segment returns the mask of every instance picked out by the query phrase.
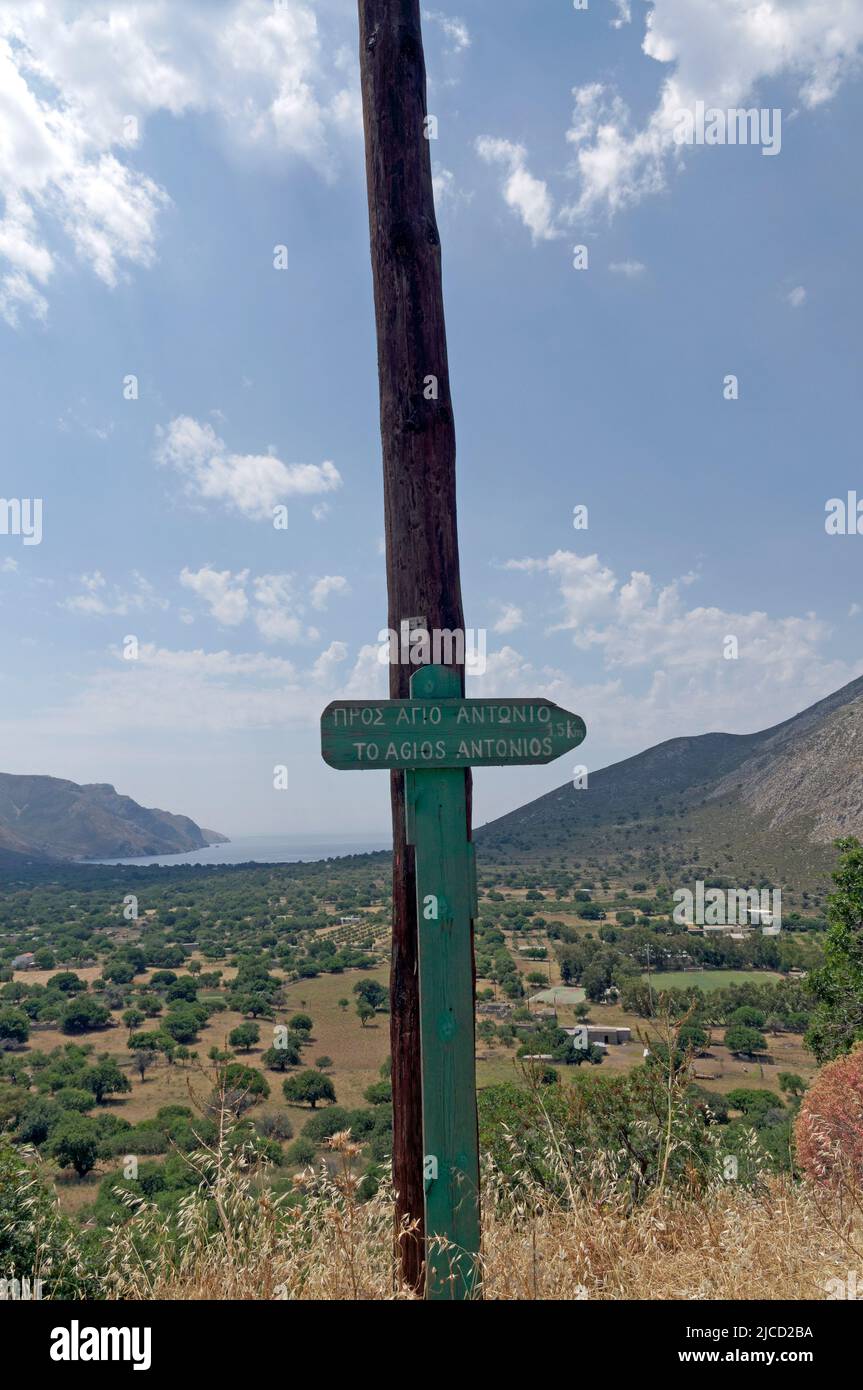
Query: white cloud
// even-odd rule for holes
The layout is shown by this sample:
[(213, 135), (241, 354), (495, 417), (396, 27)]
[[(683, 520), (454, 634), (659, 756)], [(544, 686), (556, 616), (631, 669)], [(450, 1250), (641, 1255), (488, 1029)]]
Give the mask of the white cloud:
[(655, 108), (643, 125), (637, 126), (619, 95), (597, 82), (574, 90), (575, 106), (567, 140), (577, 148), (573, 172), (579, 184), (577, 200), (561, 214), (574, 221), (601, 209), (613, 213), (664, 187), (669, 166), (682, 157), (672, 138), (678, 111), (693, 109), (696, 101), (724, 109), (739, 106), (756, 94), (760, 101), (766, 84), (784, 75), (794, 82), (803, 106), (811, 109), (832, 98), (843, 80), (859, 68), (863, 28), (863, 9), (857, 0), (656, 0), (647, 13), (643, 53), (666, 68)]
[(617, 16), (610, 21), (612, 27), (619, 29), (630, 23), (632, 18), (631, 11), (631, 6), (629, 0), (611, 0), (617, 11)]
[(628, 260), (620, 262), (614, 262), (609, 264), (609, 269), (612, 273), (621, 274), (628, 278), (637, 278), (645, 272), (646, 268), (645, 264), (636, 260)]
[(343, 664), (347, 657), (347, 648), (344, 642), (334, 641), (318, 656), (313, 665), (312, 670), (315, 680), (328, 685), (336, 679), (338, 668)]
[(795, 309), (801, 307), (805, 302), (807, 298), (807, 290), (802, 286), (797, 286), (790, 291), (787, 296), (787, 302)]
[(455, 186), (455, 177), (452, 171), (436, 165), (433, 170), (432, 181), (433, 194), (436, 207), (442, 206), (444, 202), (453, 200)]
[(190, 735), (238, 732), (246, 730), (318, 726), (322, 708), (332, 699), (385, 695), (386, 670), (376, 663), (376, 646), (362, 647), (352, 666), (341, 643), (332, 643), (304, 670), (287, 660), (259, 653), (195, 650), (173, 650), (142, 642), (136, 661), (124, 660), (121, 648), (111, 648), (103, 665), (86, 677), (83, 684), (66, 683), (62, 705), (35, 711), (28, 717), (0, 725), (0, 737), (31, 741), (31, 747), (52, 746), (63, 739), (91, 740), (98, 749), (113, 735), (127, 736), (174, 732)]
[(498, 633), (505, 634), (513, 631), (524, 625), (524, 620), (522, 610), (513, 604), (505, 604), (500, 616), (494, 625), (493, 630)]
[(311, 600), (313, 607), (320, 609), (326, 608), (329, 597), (334, 594), (346, 594), (350, 592), (350, 587), (346, 578), (342, 576), (327, 575), (317, 580), (313, 585), (311, 591)]
[[(223, 626), (237, 626), (250, 619), (266, 642), (305, 643), (316, 641), (319, 635), (315, 628), (305, 626), (306, 603), (297, 587), (295, 576), (289, 573), (274, 573), (251, 576), (247, 568), (235, 574), (228, 570), (219, 571), (207, 564), (196, 571), (184, 568), (180, 576), (181, 584), (194, 593), (206, 606), (210, 616)], [(311, 586), (310, 598), (313, 606), (322, 610), (330, 593), (349, 592), (347, 581), (342, 576), (326, 576)]]
[(158, 609), (164, 610), (169, 607), (168, 601), (160, 598), (151, 583), (136, 571), (132, 572), (133, 588), (127, 591), (115, 584), (109, 584), (100, 571), (80, 575), (79, 583), (83, 591), (58, 602), (58, 606), (70, 612), (85, 616), (119, 616)]
[(198, 498), (216, 502), (253, 520), (272, 520), (274, 506), (285, 503), (289, 497), (317, 494), (334, 490), (341, 485), (341, 476), (332, 462), (326, 461), (321, 464), (286, 464), (273, 454), (243, 455), (229, 452), (223, 440), (217, 436), (211, 425), (181, 415), (172, 420), (166, 429), (158, 431), (157, 461), (162, 465), (174, 468), (186, 481), (187, 493)]
[(439, 25), (450, 45), (449, 51), (455, 53), (465, 51), (471, 44), (471, 39), (466, 23), (461, 19), (454, 17), (450, 17), (440, 12), (430, 11), (423, 11), (423, 19)]
[(212, 113), (223, 141), (262, 158), (293, 156), (311, 163), (324, 178), (334, 176), (336, 142), (357, 136), (361, 127), (355, 59), (339, 48), (339, 62), (322, 39), (313, 7), (302, 0), (281, 0), (277, 6), (257, 0), (230, 0), (216, 8), (199, 0), (126, 0), (5, 0), (0, 10), (0, 100), (4, 137), (0, 145), (0, 190), (6, 205), (0, 235), (0, 312), (13, 324), (22, 310), (43, 318), (47, 310), (46, 286), (63, 260), (65, 245), (111, 287), (128, 267), (153, 264), (158, 220), (169, 194), (134, 164), (146, 121), (156, 114)]
[(253, 615), (258, 630), (267, 642), (299, 642), (303, 637), (302, 606), (298, 598), (293, 574), (267, 574), (254, 579), (255, 608)]
[(544, 572), (550, 574), (558, 583), (565, 607), (565, 617), (555, 625), (555, 629), (577, 627), (586, 619), (610, 612), (618, 581), (612, 570), (601, 563), (597, 555), (581, 556), (571, 552), (559, 550), (546, 558), (514, 560), (506, 562), (505, 569), (534, 574)]
[(517, 214), (530, 232), (534, 242), (556, 238), (560, 233), (554, 224), (554, 207), (546, 183), (533, 176), (527, 168), (525, 146), (502, 139), (483, 136), (476, 140), (476, 151), (485, 162), (501, 166), (506, 172), (503, 187), (504, 200)]
[(13, 573), (18, 571), (19, 566), (18, 561), (11, 557), (6, 557), (0, 564), (0, 572), (5, 573)]
[(180, 574), (180, 583), (197, 595), (207, 606), (212, 617), (223, 626), (235, 626), (243, 622), (248, 614), (249, 604), (244, 584), (250, 571), (244, 570), (235, 576), (229, 571), (217, 571), (208, 565), (194, 572), (185, 567)]
[[(847, 662), (830, 658), (827, 649), (831, 628), (814, 614), (776, 617), (759, 610), (739, 612), (687, 603), (683, 593), (696, 579), (689, 574), (661, 586), (641, 570), (621, 579), (597, 557), (558, 551), (546, 558), (511, 560), (506, 569), (535, 577), (547, 574), (558, 586), (559, 610), (545, 630), (546, 648), (556, 633), (568, 630), (578, 651), (597, 654), (606, 679), (593, 684), (590, 699), (598, 726), (617, 755), (681, 734), (719, 728), (739, 732), (770, 726), (843, 685), (863, 672), (863, 661)], [(559, 645), (555, 666), (535, 669), (508, 649), (504, 667), (518, 681), (532, 680), (537, 691), (586, 716), (585, 691), (562, 667)], [(737, 638), (739, 659), (726, 660), (723, 654), (728, 636)], [(487, 677), (500, 671), (499, 654), (489, 653)], [(496, 693), (524, 693), (509, 685)]]
[(459, 186), (455, 176), (451, 170), (433, 162), (432, 167), (432, 183), (435, 205), (438, 212), (445, 213), (459, 209), (473, 202), (474, 192)]
[[(715, 607), (688, 605), (681, 593), (694, 581), (689, 574), (660, 586), (642, 571), (634, 570), (625, 581), (595, 555), (579, 556), (567, 550), (558, 550), (544, 559), (510, 560), (505, 568), (527, 574), (549, 574), (560, 594), (560, 614), (546, 629), (546, 638), (561, 631), (572, 631), (575, 646), (586, 652), (597, 651), (606, 670), (654, 669), (656, 678), (684, 680), (693, 702), (705, 697), (709, 707), (709, 687), (732, 683), (738, 670), (746, 670), (739, 692), (744, 699), (747, 685), (764, 690), (773, 682), (784, 687), (799, 680), (807, 688), (833, 689), (852, 677), (844, 663), (832, 663), (821, 653), (831, 629), (811, 612), (798, 617), (772, 617), (760, 611), (733, 612)], [(834, 676), (814, 682), (806, 675), (807, 662), (830, 668)], [(724, 643), (729, 636), (737, 638), (739, 659), (724, 659)]]

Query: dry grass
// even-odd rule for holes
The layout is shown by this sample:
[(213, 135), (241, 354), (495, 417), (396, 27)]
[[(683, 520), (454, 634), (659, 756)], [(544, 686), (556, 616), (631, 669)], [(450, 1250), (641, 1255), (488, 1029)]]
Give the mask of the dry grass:
[[(826, 1298), (828, 1281), (863, 1266), (863, 1195), (851, 1184), (829, 1193), (782, 1178), (765, 1178), (755, 1191), (717, 1178), (706, 1190), (658, 1188), (637, 1208), (615, 1188), (607, 1155), (595, 1155), (591, 1163), (591, 1196), (586, 1196), (583, 1175), (567, 1170), (554, 1134), (549, 1129), (547, 1155), (563, 1180), (562, 1196), (553, 1198), (524, 1171), (508, 1181), (487, 1159), (483, 1180), (483, 1282), (485, 1298), (543, 1300), (809, 1300)], [(362, 1151), (345, 1132), (331, 1140), (335, 1169), (309, 1169), (295, 1178), (295, 1200), (263, 1190), (241, 1153), (230, 1154), (231, 1118), (223, 1112), (221, 1140), (190, 1158), (201, 1178), (201, 1187), (182, 1200), (173, 1230), (154, 1206), (126, 1195), (131, 1217), (110, 1234), (104, 1298), (188, 1300), (210, 1299), (385, 1300), (415, 1296), (399, 1283), (394, 1252), (395, 1236), (392, 1192), (384, 1186), (372, 1200), (360, 1202), (355, 1165)]]
[[(485, 1298), (508, 1300), (736, 1300), (825, 1299), (827, 1281), (863, 1265), (863, 1222), (833, 1201), (827, 1209), (811, 1190), (776, 1179), (758, 1195), (728, 1186), (697, 1201), (667, 1196), (633, 1212), (619, 1203), (578, 1201), (575, 1205), (549, 1204), (542, 1193), (526, 1196), (517, 1210), (496, 1205), (494, 1175), (490, 1175), (484, 1193), (483, 1275)], [(393, 1208), (389, 1191), (358, 1204), (350, 1164), (350, 1139), (336, 1137), (344, 1168), (334, 1177), (322, 1171), (301, 1176), (304, 1203), (290, 1208), (265, 1193), (252, 1200), (248, 1179), (236, 1171), (223, 1171), (219, 1229), (208, 1230), (208, 1203), (194, 1196), (183, 1203), (179, 1257), (165, 1264), (161, 1219), (144, 1206), (112, 1237), (112, 1272), (104, 1297), (184, 1300), (223, 1299), (373, 1300), (412, 1297), (399, 1283), (393, 1256)]]

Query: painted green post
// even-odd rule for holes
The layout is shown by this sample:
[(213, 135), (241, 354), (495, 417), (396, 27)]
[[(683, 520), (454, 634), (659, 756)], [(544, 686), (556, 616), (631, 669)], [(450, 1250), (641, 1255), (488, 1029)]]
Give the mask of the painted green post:
[[(471, 921), (476, 911), (476, 885), (473, 848), (466, 835), (465, 772), (453, 768), (406, 772), (407, 842), (415, 847), (419, 966), (426, 1251), (426, 1296), (430, 1299), (467, 1299), (479, 1294), (480, 1210), (475, 1068), (474, 995), (471, 949)], [(411, 699), (459, 697), (459, 675), (453, 668), (426, 665), (411, 678)]]
[(410, 700), (334, 700), (321, 717), (321, 754), (331, 767), (347, 770), (405, 770), (406, 841), (415, 849), (417, 906), (427, 1298), (466, 1299), (480, 1295), (479, 1180), (475, 1076), (474, 999), (471, 924), (476, 914), (476, 876), (473, 844), (467, 838), (465, 767), (547, 763), (580, 744), (586, 735), (584, 720), (544, 699), (465, 699), (461, 694), (458, 671), (448, 666), (420, 666), (410, 680)]

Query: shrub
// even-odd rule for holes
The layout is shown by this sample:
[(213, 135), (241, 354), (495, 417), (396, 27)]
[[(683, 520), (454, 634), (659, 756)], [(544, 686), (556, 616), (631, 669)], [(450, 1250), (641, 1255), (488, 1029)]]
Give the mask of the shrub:
[(314, 1163), (317, 1151), (314, 1142), (303, 1136), (299, 1136), (289, 1147), (286, 1153), (286, 1158), (289, 1163), (301, 1166), (305, 1166)]
[(827, 1064), (818, 1075), (803, 1098), (795, 1128), (798, 1161), (807, 1175), (820, 1182), (835, 1184), (844, 1174), (851, 1173), (858, 1181), (863, 1179), (863, 1045), (859, 1045), (848, 1055), (842, 1056)]

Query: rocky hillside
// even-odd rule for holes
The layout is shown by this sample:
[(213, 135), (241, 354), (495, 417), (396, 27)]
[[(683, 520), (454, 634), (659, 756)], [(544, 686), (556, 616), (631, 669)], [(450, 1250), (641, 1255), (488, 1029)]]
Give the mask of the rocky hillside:
[(649, 874), (680, 882), (699, 867), (743, 886), (767, 880), (805, 892), (824, 884), (833, 857), (832, 842), (838, 835), (863, 834), (863, 676), (778, 726), (750, 735), (711, 734), (671, 740), (590, 775), (588, 788), (576, 791), (570, 782), (478, 830), (475, 839), (485, 862), (512, 858), (604, 864), (627, 874)]
[(31, 860), (112, 858), (188, 852), (225, 839), (216, 832), (204, 831), (188, 817), (143, 807), (108, 784), (79, 784), (54, 777), (0, 774), (0, 864)]

